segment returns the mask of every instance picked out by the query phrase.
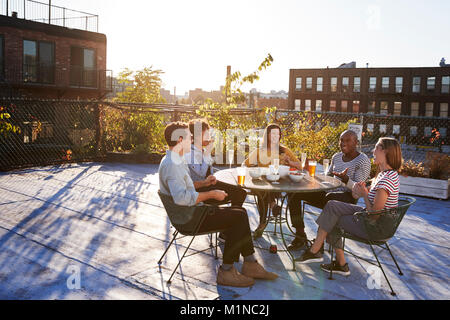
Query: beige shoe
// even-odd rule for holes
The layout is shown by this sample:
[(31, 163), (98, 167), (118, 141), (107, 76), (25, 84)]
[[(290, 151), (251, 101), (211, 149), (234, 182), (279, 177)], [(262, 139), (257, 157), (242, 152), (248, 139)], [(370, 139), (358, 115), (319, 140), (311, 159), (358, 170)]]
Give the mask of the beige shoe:
[(223, 270), (220, 266), (219, 268), (217, 276), (217, 284), (219, 285), (235, 287), (248, 287), (253, 285), (254, 283), (254, 279), (241, 274), (233, 266), (230, 270), (226, 271), (227, 270)]
[(273, 280), (277, 279), (278, 275), (272, 272), (270, 272), (266, 271), (257, 261), (255, 262), (244, 262), (243, 265), (242, 270), (242, 274), (248, 277), (250, 277), (254, 279)]

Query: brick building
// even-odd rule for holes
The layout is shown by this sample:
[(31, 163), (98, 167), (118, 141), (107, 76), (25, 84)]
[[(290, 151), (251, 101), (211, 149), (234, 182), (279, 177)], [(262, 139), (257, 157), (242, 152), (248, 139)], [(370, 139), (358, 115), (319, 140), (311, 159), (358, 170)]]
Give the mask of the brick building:
[(106, 35), (96, 32), (74, 29), (56, 25), (23, 19), (14, 14), (13, 17), (0, 15), (0, 95), (5, 96), (13, 96), (54, 99), (102, 99), (111, 89), (112, 72), (107, 69), (107, 40)]
[(276, 107), (278, 111), (279, 110), (284, 110), (288, 109), (288, 101), (287, 99), (279, 98), (258, 98), (260, 97), (256, 98), (256, 108), (272, 107)]
[(449, 124), (448, 109), (450, 101), (450, 68), (447, 64), (440, 67), (401, 68), (359, 68), (353, 67), (317, 69), (290, 69), (288, 108), (292, 110), (300, 110), (326, 113), (328, 117), (340, 118), (341, 116), (347, 119), (350, 114), (359, 116), (363, 115), (369, 121), (364, 124), (364, 130), (377, 133), (407, 137), (421, 137), (425, 139), (431, 136), (432, 128), (438, 128), (448, 144), (449, 140), (447, 132)]

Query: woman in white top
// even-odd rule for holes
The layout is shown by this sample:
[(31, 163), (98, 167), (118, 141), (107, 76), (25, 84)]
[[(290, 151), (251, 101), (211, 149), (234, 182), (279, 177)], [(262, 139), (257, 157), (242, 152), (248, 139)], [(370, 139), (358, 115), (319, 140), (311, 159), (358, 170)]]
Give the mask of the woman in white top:
[[(324, 208), (321, 214), (316, 221), (319, 226), (316, 238), (310, 249), (306, 251), (297, 261), (302, 263), (321, 262), (323, 258), (320, 252), (325, 240), (333, 244), (336, 250), (336, 255), (337, 261), (333, 261), (329, 264), (322, 264), (321, 269), (327, 272), (331, 271), (348, 276), (350, 272), (348, 265), (345, 260), (342, 242), (342, 239), (332, 239), (330, 234), (335, 227), (341, 228), (346, 231), (361, 238), (367, 239), (368, 237), (364, 228), (363, 221), (353, 213), (363, 211), (365, 208), (369, 213), (397, 206), (398, 202), (399, 188), (399, 182), (398, 171), (402, 164), (402, 157), (400, 145), (397, 140), (390, 138), (380, 138), (373, 151), (374, 160), (378, 167), (378, 173), (369, 191), (365, 186), (365, 182), (356, 183), (353, 187), (352, 191), (355, 197), (363, 197), (366, 208), (359, 206), (338, 201), (330, 201)], [(372, 216), (375, 220), (380, 216)]]

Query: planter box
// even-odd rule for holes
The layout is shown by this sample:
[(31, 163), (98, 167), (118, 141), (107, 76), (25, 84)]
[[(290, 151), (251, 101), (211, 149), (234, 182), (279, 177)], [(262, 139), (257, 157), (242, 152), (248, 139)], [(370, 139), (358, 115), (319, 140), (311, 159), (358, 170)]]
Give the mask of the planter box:
[(446, 180), (441, 180), (425, 178), (417, 177), (405, 177), (400, 175), (400, 193), (413, 195), (430, 197), (440, 199), (448, 199), (449, 193), (450, 183), (450, 179)]

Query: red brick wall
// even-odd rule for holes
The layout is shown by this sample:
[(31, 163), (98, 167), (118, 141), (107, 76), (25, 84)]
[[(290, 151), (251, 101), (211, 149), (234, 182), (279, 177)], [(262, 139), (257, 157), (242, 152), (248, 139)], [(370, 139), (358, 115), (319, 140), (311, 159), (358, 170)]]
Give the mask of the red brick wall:
[[(5, 75), (22, 72), (23, 50), (23, 40), (45, 41), (54, 43), (55, 53), (55, 80), (59, 86), (65, 87), (69, 87), (70, 61), (71, 47), (76, 46), (96, 50), (97, 69), (102, 70), (106, 70), (107, 62), (106, 42), (100, 42), (66, 37), (46, 34), (45, 32), (0, 26), (0, 33), (4, 38)], [(61, 95), (61, 92), (57, 93), (50, 88), (41, 88), (41, 91), (36, 88), (27, 90), (32, 96), (36, 95), (51, 98), (57, 98), (57, 95)], [(64, 98), (86, 98), (90, 98), (98, 93), (89, 92), (85, 90), (74, 89), (69, 92), (64, 92)]]
[(256, 102), (256, 106), (257, 108), (270, 107), (277, 107), (278, 110), (283, 109), (288, 109), (288, 101), (287, 99), (277, 98), (257, 98)]

